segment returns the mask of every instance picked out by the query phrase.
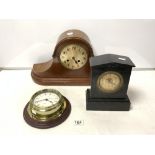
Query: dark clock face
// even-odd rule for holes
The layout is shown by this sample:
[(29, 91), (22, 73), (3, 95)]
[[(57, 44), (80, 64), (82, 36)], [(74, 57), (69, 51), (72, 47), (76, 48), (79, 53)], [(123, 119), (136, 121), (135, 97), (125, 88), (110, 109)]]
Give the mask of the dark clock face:
[(70, 44), (66, 46), (61, 50), (60, 55), (60, 59), (61, 63), (65, 68), (73, 70), (79, 69), (83, 67), (86, 63), (88, 61), (88, 57), (87, 52), (83, 47), (77, 44)]
[(115, 71), (108, 71), (103, 73), (99, 76), (99, 77), (97, 81), (97, 87), (102, 91), (106, 93), (113, 93), (119, 91), (123, 85), (124, 81), (123, 83), (123, 78), (121, 74)]

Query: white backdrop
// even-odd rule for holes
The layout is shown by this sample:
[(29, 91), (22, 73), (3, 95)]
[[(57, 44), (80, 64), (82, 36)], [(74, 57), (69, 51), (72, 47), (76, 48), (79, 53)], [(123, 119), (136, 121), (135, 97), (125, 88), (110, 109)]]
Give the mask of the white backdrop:
[(0, 20), (0, 67), (31, 67), (35, 63), (47, 61), (51, 58), (58, 36), (63, 32), (69, 29), (79, 29), (85, 32), (89, 37), (93, 46), (95, 55), (98, 55), (106, 53), (111, 53), (125, 55), (130, 57), (136, 65), (137, 68), (155, 68), (155, 20)]

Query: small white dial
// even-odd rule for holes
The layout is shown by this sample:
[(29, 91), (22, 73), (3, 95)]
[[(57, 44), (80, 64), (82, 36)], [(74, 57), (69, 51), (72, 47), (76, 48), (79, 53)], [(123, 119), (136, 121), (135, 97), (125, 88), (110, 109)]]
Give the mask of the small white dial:
[(38, 91), (32, 96), (30, 100), (27, 104), (24, 109), (23, 115), (26, 122), (32, 126), (34, 127), (41, 128), (46, 128), (53, 127), (60, 124), (61, 123), (67, 118), (70, 113), (71, 109), (71, 106), (68, 100), (58, 91), (54, 89), (45, 89)]
[(60, 99), (58, 95), (54, 93), (50, 92), (46, 92), (46, 93), (39, 94), (34, 100), (33, 104), (38, 107), (41, 108), (47, 108), (52, 106), (58, 103)]

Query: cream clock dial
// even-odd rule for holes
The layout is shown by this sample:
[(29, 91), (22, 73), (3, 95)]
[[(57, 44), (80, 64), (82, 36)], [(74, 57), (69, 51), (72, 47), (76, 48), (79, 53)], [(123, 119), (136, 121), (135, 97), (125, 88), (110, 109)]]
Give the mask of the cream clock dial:
[(46, 89), (39, 91), (33, 95), (33, 96), (30, 102), (30, 110), (29, 110), (35, 118), (42, 120), (46, 120), (50, 118), (50, 117), (53, 118), (52, 115), (56, 112), (60, 112), (61, 114), (61, 108), (60, 108), (61, 106), (64, 107), (63, 104), (66, 105), (62, 102), (64, 101), (62, 96), (57, 90), (53, 89)]
[(60, 59), (61, 63), (65, 68), (73, 70), (79, 69), (83, 67), (86, 63), (88, 59), (88, 56), (86, 50), (84, 48), (77, 44), (70, 44), (66, 46), (62, 49), (62, 50), (60, 54)]
[(117, 72), (113, 71), (107, 71), (100, 75), (97, 81), (97, 85), (100, 90), (104, 92), (111, 93), (117, 92), (122, 87), (123, 83), (123, 79), (122, 75)]

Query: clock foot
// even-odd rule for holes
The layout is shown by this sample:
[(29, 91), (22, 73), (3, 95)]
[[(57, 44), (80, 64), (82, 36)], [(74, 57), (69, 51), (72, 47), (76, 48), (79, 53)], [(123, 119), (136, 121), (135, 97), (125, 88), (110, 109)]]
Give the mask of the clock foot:
[(87, 110), (102, 111), (129, 111), (130, 109), (130, 101), (127, 95), (126, 98), (91, 98), (90, 93), (90, 89), (87, 89), (86, 94), (86, 108)]

